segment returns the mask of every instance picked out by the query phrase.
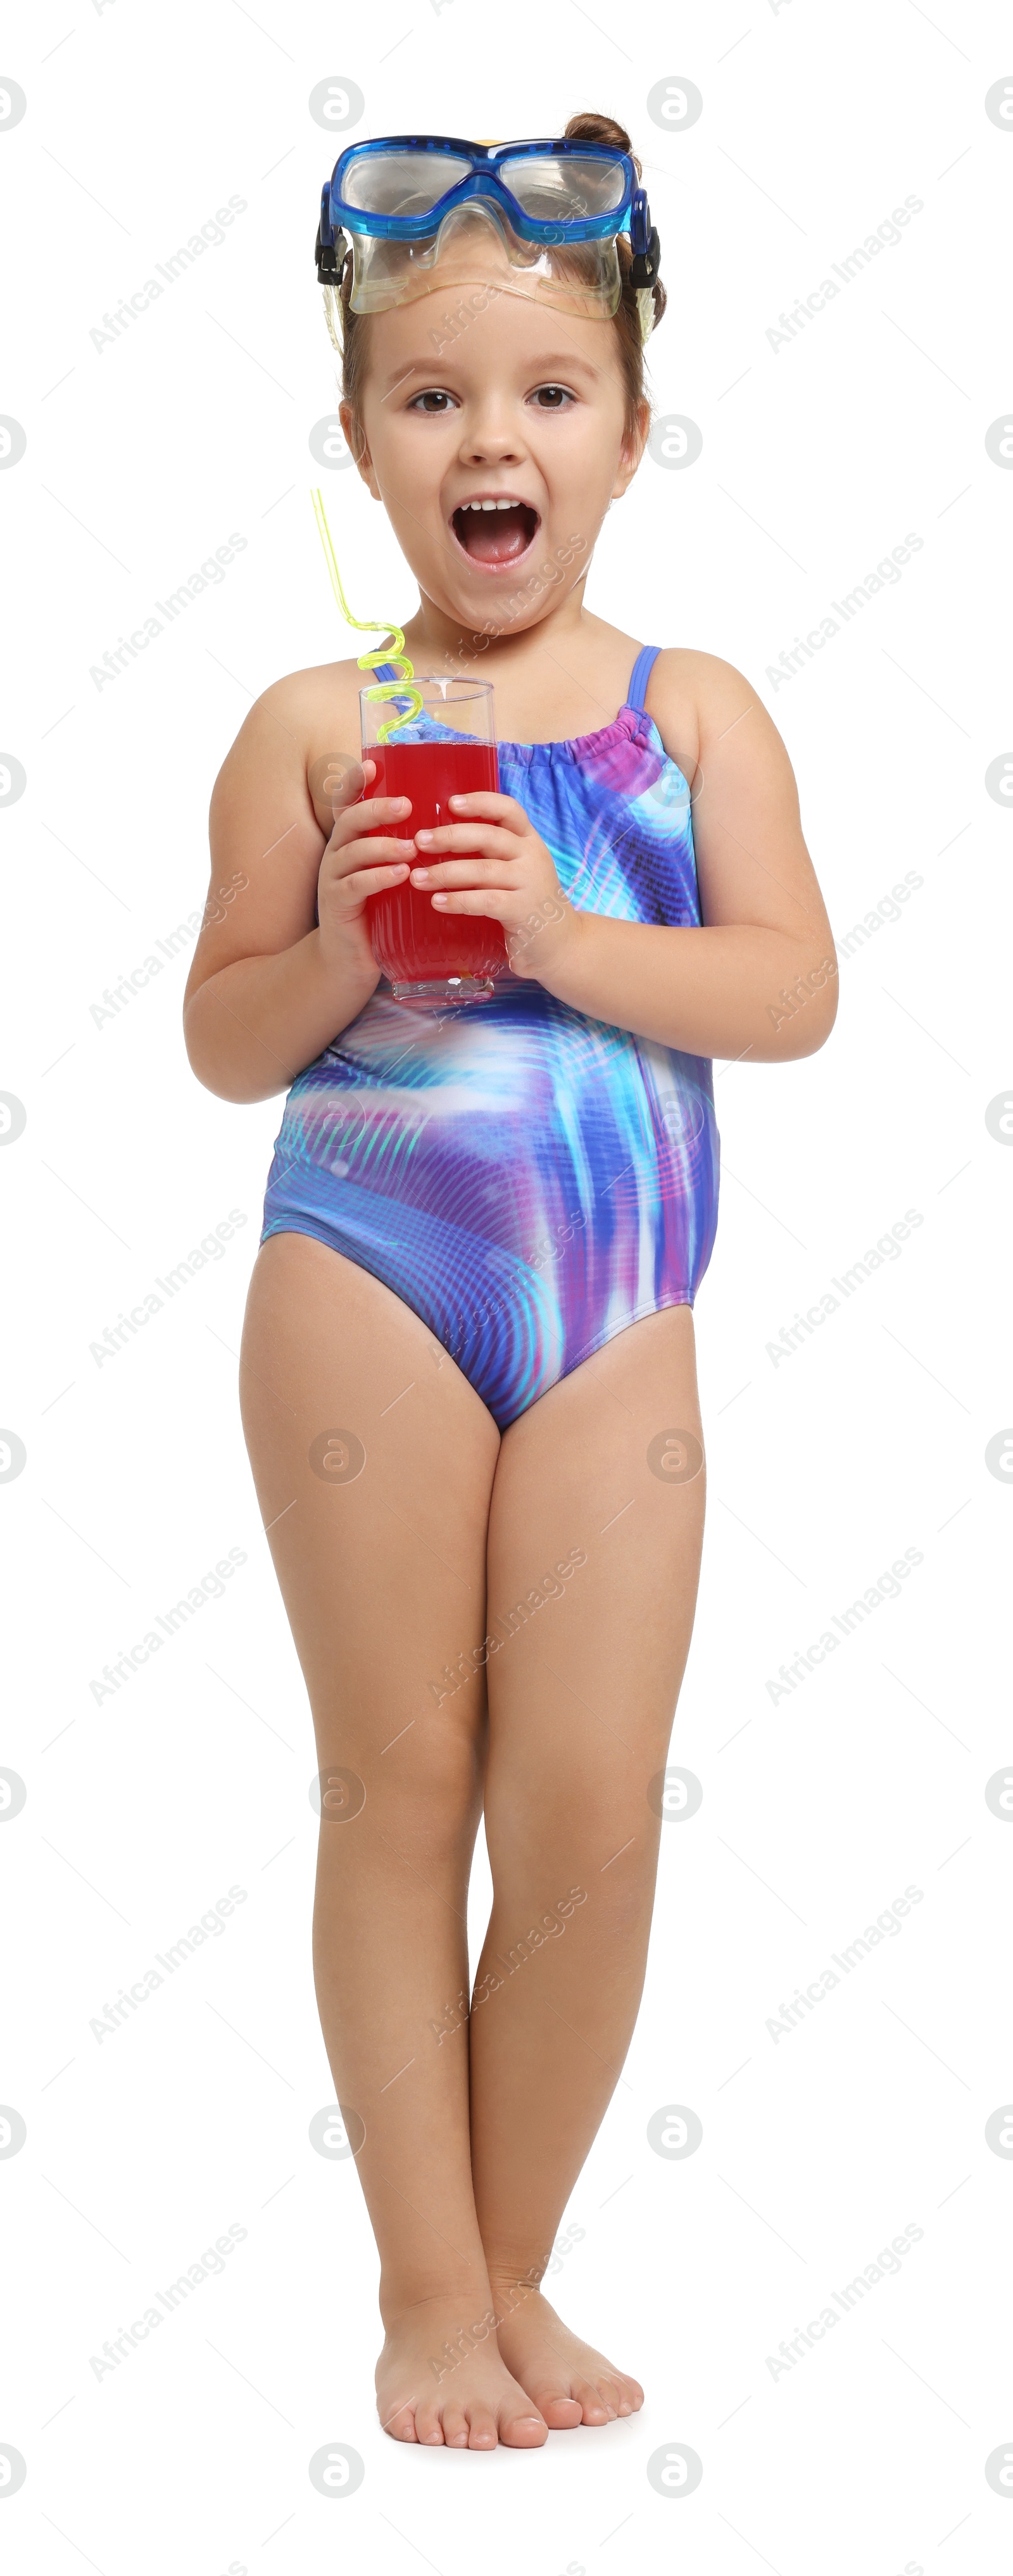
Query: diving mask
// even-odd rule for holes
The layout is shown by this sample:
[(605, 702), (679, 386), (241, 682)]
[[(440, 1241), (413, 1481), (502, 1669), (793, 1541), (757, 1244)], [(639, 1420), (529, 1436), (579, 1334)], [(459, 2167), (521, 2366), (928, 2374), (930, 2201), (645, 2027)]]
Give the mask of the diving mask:
[(353, 266), (349, 305), (356, 314), (376, 313), (428, 294), (437, 283), (447, 287), (476, 279), (580, 317), (607, 319), (616, 312), (623, 292), (616, 237), (628, 232), (632, 251), (631, 282), (638, 291), (642, 316), (658, 272), (660, 245), (631, 157), (611, 145), (564, 139), (491, 145), (435, 136), (407, 136), (364, 142), (345, 150), (323, 190), (315, 256), (319, 281), (338, 290), (350, 240)]

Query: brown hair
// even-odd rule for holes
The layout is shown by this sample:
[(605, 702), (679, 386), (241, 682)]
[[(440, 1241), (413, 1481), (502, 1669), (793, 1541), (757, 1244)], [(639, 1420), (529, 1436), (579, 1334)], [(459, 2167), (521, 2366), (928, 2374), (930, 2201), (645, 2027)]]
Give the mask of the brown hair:
[[(342, 396), (351, 406), (356, 429), (361, 433), (361, 409), (368, 343), (363, 328), (366, 318), (353, 312), (349, 303), (352, 279), (351, 253), (344, 263), (339, 289), (325, 288), (328, 328), (342, 363)], [(612, 320), (619, 339), (619, 352), (626, 402), (626, 434), (633, 432), (640, 407), (646, 398), (644, 379), (644, 346), (637, 289), (629, 281), (633, 256), (628, 234), (616, 237), (623, 295)], [(630, 155), (639, 181), (643, 173), (625, 130), (614, 119), (588, 111), (572, 117), (563, 131), (567, 140), (607, 144)], [(655, 328), (666, 310), (666, 291), (659, 277), (650, 290), (638, 290), (653, 297)], [(334, 302), (340, 305), (341, 337), (338, 341), (334, 315)]]

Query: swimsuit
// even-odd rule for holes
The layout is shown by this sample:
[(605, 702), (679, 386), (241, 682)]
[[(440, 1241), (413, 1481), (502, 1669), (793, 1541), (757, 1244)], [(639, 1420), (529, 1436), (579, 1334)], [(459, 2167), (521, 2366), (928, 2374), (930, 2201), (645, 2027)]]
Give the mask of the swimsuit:
[[(718, 1142), (710, 1063), (573, 1010), (536, 982), (506, 975), (483, 1003), (407, 1011), (381, 982), (358, 1017), (296, 1078), (287, 1099), (267, 1186), (262, 1241), (279, 1232), (306, 1233), (373, 1273), (418, 1314), (472, 1384), (502, 1430), (569, 1372), (635, 1321), (669, 1305), (692, 1304), (714, 1244), (718, 1191)], [(498, 745), (500, 791), (517, 797), (553, 857), (562, 889), (582, 909), (638, 923), (701, 925), (688, 786), (643, 705), (654, 647), (638, 655), (627, 701), (609, 726), (573, 741)]]

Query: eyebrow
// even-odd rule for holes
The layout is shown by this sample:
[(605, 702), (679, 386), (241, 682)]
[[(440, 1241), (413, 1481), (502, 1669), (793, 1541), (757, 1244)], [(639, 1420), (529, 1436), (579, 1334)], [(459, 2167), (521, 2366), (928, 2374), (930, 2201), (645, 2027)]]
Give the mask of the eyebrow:
[(572, 351), (562, 355), (556, 352), (550, 352), (543, 362), (546, 373), (556, 368), (561, 373), (580, 371), (593, 374), (599, 372), (597, 363)]
[[(414, 360), (387, 384), (381, 399), (385, 401), (412, 377), (423, 377), (431, 380), (451, 377), (454, 372), (453, 356), (446, 363), (438, 353), (430, 360)], [(563, 356), (551, 351), (538, 367), (539, 381), (555, 381), (557, 376), (579, 373), (591, 377), (602, 371), (596, 362), (571, 352)]]

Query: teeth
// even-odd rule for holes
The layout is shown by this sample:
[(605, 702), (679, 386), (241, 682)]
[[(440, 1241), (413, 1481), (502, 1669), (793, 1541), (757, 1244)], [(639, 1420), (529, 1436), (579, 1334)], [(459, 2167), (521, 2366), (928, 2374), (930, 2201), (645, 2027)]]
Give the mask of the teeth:
[(509, 499), (467, 501), (459, 506), (464, 510), (482, 511), (505, 510), (518, 506), (523, 506)]

